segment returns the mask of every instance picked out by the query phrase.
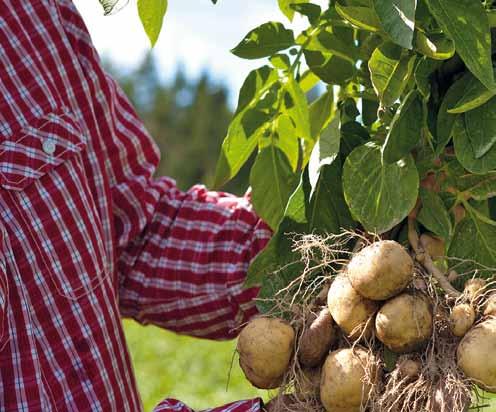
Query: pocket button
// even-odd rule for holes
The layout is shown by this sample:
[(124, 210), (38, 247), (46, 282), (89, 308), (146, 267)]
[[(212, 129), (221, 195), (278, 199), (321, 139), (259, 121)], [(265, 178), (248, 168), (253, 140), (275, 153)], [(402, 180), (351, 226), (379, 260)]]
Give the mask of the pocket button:
[(42, 144), (42, 148), (45, 153), (49, 155), (53, 155), (54, 154), (56, 149), (56, 145), (54, 141), (50, 139), (46, 139)]

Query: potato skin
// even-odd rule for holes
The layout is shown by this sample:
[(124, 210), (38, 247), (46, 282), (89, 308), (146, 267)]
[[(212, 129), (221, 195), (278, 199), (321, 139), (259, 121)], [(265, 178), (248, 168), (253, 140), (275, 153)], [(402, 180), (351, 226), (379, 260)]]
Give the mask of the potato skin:
[(483, 279), (479, 278), (474, 278), (466, 281), (464, 287), (464, 291), (463, 293), (467, 299), (471, 302), (475, 301), (484, 293), (486, 289), (487, 281)]
[(299, 342), (298, 355), (300, 362), (303, 366), (311, 368), (319, 365), (328, 353), (331, 346), (336, 341), (336, 331), (333, 324), (334, 323), (331, 315), (327, 307), (320, 311), (319, 315), (313, 315), (309, 326), (302, 335)]
[[(328, 297), (328, 307), (333, 319), (336, 323), (350, 338), (355, 339), (359, 338), (362, 333), (366, 338), (371, 336), (373, 329), (373, 322), (369, 321), (378, 309), (379, 305), (377, 302), (367, 299), (360, 295), (352, 286), (347, 276), (342, 274), (336, 277), (330, 287)], [(367, 330), (363, 331), (366, 326)]]
[(374, 243), (363, 249), (352, 258), (347, 267), (347, 272), (353, 287), (359, 294), (369, 299), (382, 301), (390, 298), (398, 294), (404, 290), (413, 277), (413, 260), (406, 251), (399, 243), (389, 240), (382, 240)]
[(375, 379), (377, 373), (377, 369), (375, 357), (369, 352), (361, 348), (353, 349), (340, 349), (329, 354), (322, 368), (320, 388), (320, 398), (323, 405), (327, 412), (359, 412), (361, 407), (362, 400), (367, 399), (372, 388), (371, 384), (365, 380), (367, 375)]
[(376, 335), (381, 342), (392, 351), (398, 353), (405, 353), (413, 351), (417, 349), (431, 337), (433, 329), (433, 318), (432, 309), (430, 304), (425, 296), (418, 294), (403, 293), (385, 303), (376, 316)]
[(239, 363), (249, 381), (255, 386), (264, 389), (270, 389), (278, 386), (280, 379), (284, 374), (288, 367), (293, 351), (295, 336), (294, 329), (286, 322), (280, 319), (259, 317), (253, 320), (242, 330), (239, 336), (237, 344), (237, 348), (240, 358)]
[(458, 367), (464, 372), (467, 377), (471, 379), (480, 387), (489, 392), (496, 393), (496, 357), (493, 355), (496, 347), (496, 318), (492, 317), (475, 326), (464, 336), (459, 345), (457, 351), (457, 357)]
[(488, 298), (484, 306), (484, 314), (485, 316), (489, 316), (491, 315), (496, 316), (496, 294), (491, 294)]
[(475, 311), (471, 305), (467, 304), (460, 304), (455, 306), (452, 310), (450, 317), (450, 325), (452, 333), (457, 337), (461, 337), (465, 335), (468, 330), (472, 327), (475, 321), (476, 316)]

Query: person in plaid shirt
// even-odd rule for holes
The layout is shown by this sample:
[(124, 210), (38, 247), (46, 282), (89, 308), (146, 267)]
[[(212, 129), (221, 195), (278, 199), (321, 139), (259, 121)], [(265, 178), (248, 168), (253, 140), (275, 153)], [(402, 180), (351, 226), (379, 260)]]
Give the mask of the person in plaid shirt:
[[(253, 301), (256, 290), (241, 287), (249, 263), (268, 241), (271, 231), (254, 213), (247, 199), (208, 191), (200, 185), (181, 193), (170, 178), (152, 178), (159, 159), (157, 149), (119, 87), (104, 72), (83, 21), (70, 0), (1, 0), (0, 5), (0, 381), (0, 411), (48, 412), (85, 411), (142, 411), (120, 317), (131, 317), (144, 324), (151, 323), (181, 333), (210, 339), (228, 339), (235, 336), (237, 327), (257, 313)], [(209, 411), (255, 412), (264, 407), (258, 398), (215, 408)], [(154, 410), (187, 412), (189, 408), (177, 400), (165, 400)]]

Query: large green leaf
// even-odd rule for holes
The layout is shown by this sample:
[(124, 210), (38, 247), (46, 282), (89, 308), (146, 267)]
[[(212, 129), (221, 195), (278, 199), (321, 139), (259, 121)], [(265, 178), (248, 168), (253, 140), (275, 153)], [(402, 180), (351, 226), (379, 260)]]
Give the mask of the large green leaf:
[(454, 183), (458, 191), (460, 191), (463, 198), (472, 198), (479, 201), (485, 200), (496, 196), (496, 172), (492, 172), (484, 175), (475, 175), (466, 173), (458, 177)]
[(348, 61), (352, 64), (354, 64), (358, 58), (358, 51), (359, 49), (353, 46), (353, 31), (343, 33), (332, 27), (328, 27), (311, 36), (309, 36), (306, 31), (297, 38), (297, 43), (304, 45), (306, 50), (320, 52), (324, 54), (332, 54)]
[(455, 43), (443, 33), (425, 33), (421, 31), (416, 31), (414, 42), (414, 49), (425, 56), (435, 60), (444, 60), (449, 59), (455, 55)]
[(252, 203), (258, 215), (274, 230), (276, 230), (284, 214), (285, 209), (290, 196), (297, 184), (296, 177), (286, 156), (277, 146), (270, 146), (262, 149), (258, 155), (251, 170), (250, 177), (250, 184), (252, 187)]
[(468, 135), (463, 117), (459, 117), (456, 121), (453, 130), (453, 137), (456, 157), (463, 167), (469, 171), (476, 174), (485, 174), (496, 169), (496, 146), (493, 146), (486, 154), (481, 157), (477, 158), (472, 147), (469, 136)]
[(343, 185), (345, 198), (353, 216), (360, 221), (366, 230), (373, 232), (382, 233), (390, 229), (403, 220), (415, 205), (417, 199), (419, 183), (419, 177), (411, 154), (398, 162), (390, 164), (382, 164), (381, 147), (371, 142), (355, 149), (347, 158), (343, 169)]
[(481, 2), (477, 0), (426, 0), (429, 8), (443, 30), (446, 33), (454, 40), (457, 52), (471, 72), (488, 88), (491, 89), (495, 88), (493, 73), (491, 54), (491, 37), (489, 25), (485, 10)]
[(267, 22), (249, 32), (244, 38), (231, 52), (237, 56), (246, 59), (256, 59), (270, 56), (279, 51), (289, 48), (295, 44), (294, 35), (292, 30), (286, 29), (283, 24), (276, 22)]
[(355, 66), (348, 60), (341, 58), (330, 53), (324, 53), (316, 51), (306, 50), (305, 48), (304, 53), (305, 59), (311, 71), (323, 81), (329, 84), (343, 85), (353, 77), (355, 73)]
[(259, 141), (265, 130), (265, 122), (269, 120), (268, 114), (261, 110), (257, 110), (257, 106), (266, 99), (270, 97), (269, 90), (277, 84), (278, 80), (278, 76), (277, 71), (272, 69), (267, 66), (252, 71), (248, 76), (241, 89), (236, 112), (228, 130), (227, 135), (223, 142), (219, 159), (217, 164), (215, 181), (214, 186), (219, 187), (236, 175), (245, 162), (247, 161), (257, 146)]
[(463, 113), (474, 109), (482, 105), (492, 98), (496, 93), (496, 91), (487, 89), (475, 76), (468, 74), (468, 78), (463, 95), (460, 98), (453, 106), (448, 109), (448, 113)]
[(343, 0), (338, 0), (335, 4), (335, 8), (338, 14), (344, 19), (348, 21), (357, 27), (366, 30), (374, 32), (382, 30), (381, 24), (378, 16), (373, 8), (362, 5), (354, 5), (350, 6), (346, 5)]
[(153, 47), (158, 39), (163, 23), (163, 19), (167, 9), (168, 1), (166, 0), (138, 0), (137, 3), (138, 9), (138, 13), (144, 29)]
[(383, 147), (383, 157), (385, 162), (390, 163), (396, 162), (408, 154), (416, 146), (420, 139), (421, 135), (422, 122), (420, 120), (423, 116), (423, 104), (421, 95), (418, 91), (412, 90), (403, 101), (396, 113), (390, 126), (390, 129)]
[(309, 110), (311, 133), (312, 138), (315, 140), (319, 137), (321, 132), (327, 125), (331, 119), (334, 112), (334, 96), (332, 88), (330, 88), (324, 93), (310, 105)]
[(291, 6), (295, 4), (309, 3), (307, 2), (310, 0), (278, 0), (278, 4), (280, 9), (289, 20), (292, 21), (294, 16), (295, 11)]
[[(297, 132), (293, 122), (288, 114), (280, 114), (275, 121), (275, 130), (273, 130), (273, 135), (266, 139), (262, 139), (262, 141), (267, 140), (272, 144), (276, 145), (286, 156), (290, 164), (293, 171), (296, 171), (299, 159), (299, 144)], [(270, 138), (273, 138), (272, 142), (270, 142)]]
[(453, 136), (453, 130), (458, 114), (454, 114), (448, 113), (448, 109), (454, 105), (462, 98), (470, 82), (471, 75), (467, 73), (454, 83), (451, 86), (446, 93), (444, 97), (438, 112), (436, 130), (436, 149), (435, 147), (436, 154), (440, 154)]
[(452, 225), (450, 217), (446, 208), (442, 200), (438, 194), (432, 191), (421, 188), (420, 191), (420, 195), (422, 206), (417, 216), (418, 221), (430, 231), (434, 233), (448, 241), (452, 234)]
[(409, 78), (414, 66), (415, 56), (404, 54), (402, 48), (390, 42), (386, 42), (375, 49), (368, 63), (373, 86), (383, 105), (390, 106), (398, 100), (406, 86), (408, 78)]
[(284, 86), (283, 105), (282, 110), (289, 115), (295, 124), (295, 128), (298, 135), (300, 137), (307, 140), (312, 140), (308, 103), (304, 92), (299, 84), (291, 74)]
[(406, 49), (411, 49), (415, 26), (415, 15), (417, 0), (373, 0), (372, 2), (377, 15), (384, 29), (395, 43)]
[(493, 270), (485, 270), (481, 265), (491, 268), (496, 267), (496, 222), (491, 220), (473, 207), (465, 203), (465, 207), (467, 211), (467, 216), (456, 227), (454, 235), (447, 256), (462, 259), (462, 262), (458, 261), (453, 262), (458, 273), (465, 273), (469, 276), (473, 275), (472, 271), (478, 270), (478, 276), (486, 277), (490, 277), (494, 275)]
[(433, 74), (438, 68), (440, 66), (440, 62), (429, 58), (425, 56), (419, 60), (415, 67), (414, 74), (416, 84), (419, 91), (427, 102), (431, 94), (431, 78)]
[(475, 157), (478, 159), (485, 155), (493, 147), (496, 142), (496, 98), (492, 98), (484, 104), (464, 114), (465, 120), (466, 130), (472, 146)]

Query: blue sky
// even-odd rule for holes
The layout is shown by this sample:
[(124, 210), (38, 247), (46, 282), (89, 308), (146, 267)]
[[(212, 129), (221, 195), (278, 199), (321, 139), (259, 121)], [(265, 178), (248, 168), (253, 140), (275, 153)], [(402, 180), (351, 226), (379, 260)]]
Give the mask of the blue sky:
[[(278, 20), (290, 25), (277, 7), (277, 0), (219, 0), (215, 7), (210, 0), (169, 0), (169, 5), (162, 32), (154, 50), (165, 78), (173, 74), (178, 63), (182, 62), (188, 74), (194, 77), (207, 67), (216, 79), (223, 80), (235, 94), (239, 89), (249, 70), (262, 65), (264, 61), (255, 61), (247, 62), (232, 55), (229, 50), (237, 44), (249, 30), (269, 20)], [(131, 67), (139, 63), (144, 53), (151, 47), (139, 23), (136, 5), (136, 0), (132, 0), (120, 11), (110, 16), (104, 16), (98, 0), (74, 0), (86, 23), (98, 51), (124, 67)], [(297, 18), (292, 26), (298, 31), (305, 27), (305, 21)], [(323, 0), (315, 3), (327, 3)]]

